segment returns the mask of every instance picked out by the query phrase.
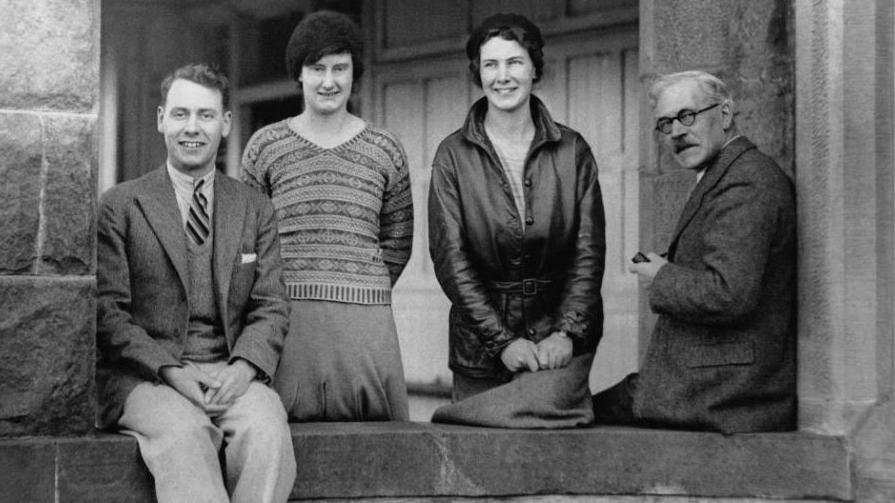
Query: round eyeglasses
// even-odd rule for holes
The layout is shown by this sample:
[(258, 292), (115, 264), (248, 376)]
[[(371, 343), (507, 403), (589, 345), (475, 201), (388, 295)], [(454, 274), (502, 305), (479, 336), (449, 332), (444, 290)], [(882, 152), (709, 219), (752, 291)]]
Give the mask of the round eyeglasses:
[(703, 112), (707, 111), (720, 105), (720, 103), (716, 103), (705, 108), (695, 111), (687, 109), (683, 109), (674, 117), (660, 117), (656, 122), (656, 130), (664, 134), (670, 134), (672, 131), (672, 125), (674, 120), (678, 120), (683, 126), (692, 126), (694, 123), (697, 115)]

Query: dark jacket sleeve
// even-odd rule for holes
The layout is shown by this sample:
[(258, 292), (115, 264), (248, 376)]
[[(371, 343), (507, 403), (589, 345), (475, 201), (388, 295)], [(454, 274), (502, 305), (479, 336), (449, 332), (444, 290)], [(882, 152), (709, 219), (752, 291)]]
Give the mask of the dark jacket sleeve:
[(125, 238), (128, 225), (124, 198), (104, 197), (100, 204), (97, 227), (97, 345), (103, 360), (111, 364), (126, 366), (146, 380), (160, 382), (158, 371), (162, 366), (179, 366), (180, 362), (157, 341), (133, 321), (130, 268)]
[(574, 338), (581, 340), (594, 336), (597, 340), (588, 342), (597, 343), (602, 334), (603, 311), (601, 288), (605, 265), (605, 218), (596, 162), (590, 149), (581, 137), (578, 137), (576, 147), (578, 228), (574, 255), (566, 275), (565, 286), (558, 305), (556, 330), (562, 330)]
[(487, 290), (467, 252), (467, 245), (455, 171), (449, 152), (442, 145), (435, 157), (430, 185), (428, 206), (430, 254), (434, 264), (435, 274), (443, 290), (461, 316), (465, 326), (477, 335), (491, 357), (498, 355), (514, 338), (504, 325), (501, 316), (490, 300)]
[(777, 221), (780, 211), (775, 191), (754, 178), (731, 177), (705, 197), (701, 211), (706, 213), (701, 219), (705, 224), (700, 228), (701, 254), (700, 265), (668, 263), (659, 270), (650, 287), (650, 305), (655, 312), (668, 315), (678, 320), (706, 325), (728, 325), (734, 323), (753, 312), (759, 304), (762, 286), (762, 280), (771, 246), (773, 229), (778, 228)]
[(277, 223), (272, 205), (268, 199), (256, 196), (256, 216), (257, 236), (255, 247), (257, 258), (254, 280), (248, 300), (243, 310), (245, 324), (235, 343), (231, 356), (231, 361), (235, 358), (243, 358), (258, 367), (268, 378), (273, 376), (278, 364), (288, 326), (289, 309), (283, 277), (283, 266), (280, 254)]

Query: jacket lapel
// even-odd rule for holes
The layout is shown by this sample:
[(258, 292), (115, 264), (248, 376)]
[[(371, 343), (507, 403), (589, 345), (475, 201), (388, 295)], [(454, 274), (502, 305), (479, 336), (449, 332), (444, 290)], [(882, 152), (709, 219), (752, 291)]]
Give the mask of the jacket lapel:
[(745, 151), (755, 147), (746, 137), (739, 137), (723, 148), (716, 158), (707, 169), (702, 178), (692, 191), (682, 211), (672, 236), (668, 249), (668, 258), (673, 259), (675, 254), (678, 241), (681, 234), (702, 206), (703, 198), (719, 181), (727, 171), (732, 163)]
[(185, 230), (182, 225), (182, 219), (172, 183), (164, 166), (152, 172), (147, 178), (148, 184), (146, 190), (137, 196), (137, 200), (149, 225), (153, 230), (175, 269), (185, 291), (187, 291), (187, 282), (188, 272)]
[(227, 329), (228, 323), (227, 302), (230, 283), (234, 269), (237, 265), (239, 248), (243, 232), (246, 207), (246, 200), (240, 196), (234, 181), (219, 172), (215, 175), (214, 192), (214, 209), (213, 214), (214, 240), (213, 264), (215, 292), (223, 324)]

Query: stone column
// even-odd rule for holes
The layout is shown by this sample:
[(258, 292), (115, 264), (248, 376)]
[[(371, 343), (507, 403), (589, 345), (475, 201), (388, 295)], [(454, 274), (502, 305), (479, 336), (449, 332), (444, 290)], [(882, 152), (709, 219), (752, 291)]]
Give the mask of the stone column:
[(0, 123), (0, 331), (0, 437), (81, 433), (91, 429), (94, 415), (93, 378), (95, 343), (95, 217), (97, 97), (99, 86), (99, 0), (1, 0), (0, 5)]
[(892, 400), (895, 387), (893, 296), (895, 228), (895, 175), (893, 165), (893, 72), (893, 6), (890, 0), (823, 0), (811, 2), (795, 1), (797, 106), (796, 123), (800, 242), (799, 264), (800, 422), (802, 429), (850, 436), (852, 443), (858, 501), (895, 501), (895, 405)]
[(891, 396), (893, 387), (892, 350), (893, 181), (892, 152), (892, 7), (889, 1), (850, 2), (846, 0), (830, 0), (796, 5), (798, 44), (797, 80), (798, 84), (797, 121), (800, 208), (800, 355), (806, 364), (801, 366), (800, 379), (802, 427), (825, 432), (848, 433), (874, 403)]

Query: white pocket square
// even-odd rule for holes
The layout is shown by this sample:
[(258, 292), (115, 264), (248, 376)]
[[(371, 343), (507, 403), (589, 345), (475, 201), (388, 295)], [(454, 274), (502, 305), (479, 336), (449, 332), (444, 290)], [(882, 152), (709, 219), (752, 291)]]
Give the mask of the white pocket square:
[(241, 259), (240, 263), (243, 264), (254, 262), (257, 260), (257, 255), (254, 253), (244, 253), (242, 254), (241, 255)]

